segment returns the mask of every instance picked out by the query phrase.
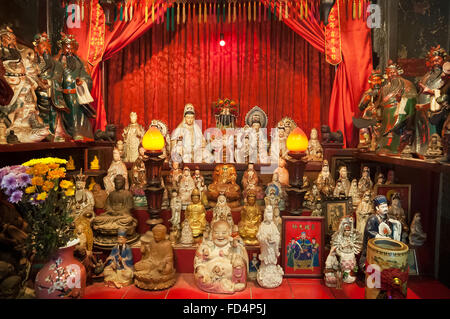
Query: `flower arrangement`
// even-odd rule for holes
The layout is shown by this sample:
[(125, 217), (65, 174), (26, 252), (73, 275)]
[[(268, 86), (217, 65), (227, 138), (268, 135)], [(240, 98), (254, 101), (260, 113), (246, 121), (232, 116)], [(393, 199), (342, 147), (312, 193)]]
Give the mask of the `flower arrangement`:
[(49, 158), (34, 159), (20, 165), (3, 167), (0, 171), (0, 190), (7, 196), (10, 202), (17, 205), (30, 227), (30, 231), (26, 243), (28, 253), (34, 254), (36, 258), (48, 259), (59, 247), (65, 246), (74, 237), (74, 233), (69, 229), (72, 221), (69, 208), (69, 198), (74, 195), (75, 189), (73, 182), (64, 179), (66, 175), (63, 165), (68, 162), (63, 159), (48, 157)]
[(228, 109), (230, 114), (237, 118), (238, 114), (238, 106), (236, 102), (230, 99), (226, 98), (224, 99), (219, 99), (214, 105), (214, 114), (217, 115), (224, 114), (225, 110)]

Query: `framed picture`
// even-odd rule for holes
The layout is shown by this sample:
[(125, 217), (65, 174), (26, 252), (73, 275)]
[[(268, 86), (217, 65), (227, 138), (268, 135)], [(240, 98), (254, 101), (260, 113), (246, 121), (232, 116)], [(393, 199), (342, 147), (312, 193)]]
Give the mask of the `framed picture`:
[(411, 184), (391, 184), (387, 185), (375, 185), (375, 194), (380, 195), (385, 195), (389, 203), (391, 203), (391, 198), (393, 194), (398, 193), (400, 194), (400, 196), (402, 207), (407, 215), (408, 221), (411, 221), (411, 215), (410, 217), (411, 211)]
[(281, 247), (282, 253), (282, 265), (285, 277), (323, 277), (324, 248), (325, 241), (324, 234), (325, 230), (324, 217), (296, 216), (282, 216), (282, 234), (283, 234)]
[(416, 254), (415, 248), (410, 248), (408, 253), (408, 257), (407, 261), (409, 268), (409, 275), (411, 276), (415, 276), (419, 275), (419, 269)]
[(325, 217), (325, 222), (326, 230), (327, 234), (331, 234), (338, 230), (340, 221), (343, 217), (348, 216), (353, 214), (352, 209), (352, 203), (351, 196), (343, 199), (336, 199), (332, 198), (322, 201), (322, 211)]

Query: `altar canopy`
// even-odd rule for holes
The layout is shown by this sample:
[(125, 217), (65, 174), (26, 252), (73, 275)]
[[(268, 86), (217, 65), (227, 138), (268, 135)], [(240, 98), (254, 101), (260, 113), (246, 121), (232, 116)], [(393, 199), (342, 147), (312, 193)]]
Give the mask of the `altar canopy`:
[[(331, 73), (324, 64), (320, 64), (317, 59), (318, 55), (314, 53), (306, 46), (299, 44), (291, 44), (291, 54), (284, 55), (292, 59), (298, 56), (298, 49), (301, 48), (313, 67), (318, 67), (311, 81), (317, 85), (315, 90), (309, 91), (311, 83), (297, 87), (295, 72), (282, 71), (292, 66), (291, 61), (280, 60), (279, 71), (275, 71), (275, 78), (289, 74), (284, 80), (284, 87), (277, 88), (279, 93), (272, 93), (286, 95), (288, 100), (284, 101), (267, 94), (252, 100), (251, 94), (239, 102), (244, 108), (240, 113), (241, 123), (247, 109), (260, 102), (262, 108), (268, 107), (284, 115), (294, 117), (307, 130), (312, 126), (327, 123), (326, 114), (331, 130), (343, 130), (347, 146), (356, 144), (356, 133), (353, 127), (352, 118), (358, 111), (357, 105), (361, 95), (368, 86), (367, 80), (372, 70), (372, 53), (370, 31), (366, 23), (366, 8), (370, 1), (363, 0), (350, 1), (344, 0), (336, 0), (334, 17), (338, 18), (333, 31), (327, 31), (319, 17), (319, 0), (290, 1), (237, 1), (230, 4), (218, 1), (201, 1), (204, 10), (200, 10), (198, 1), (177, 2), (156, 0), (144, 1), (127, 1), (127, 9), (120, 3), (117, 8), (113, 27), (102, 28), (105, 22), (105, 15), (97, 0), (90, 1), (87, 17), (79, 28), (68, 29), (67, 32), (75, 35), (80, 45), (78, 54), (90, 63), (92, 77), (94, 82), (92, 94), (95, 100), (94, 105), (98, 113), (96, 128), (103, 128), (117, 110), (110, 108), (113, 102), (109, 101), (109, 114), (107, 118), (102, 91), (101, 62), (112, 58), (116, 53), (136, 40), (154, 26), (173, 32), (165, 40), (159, 35), (159, 41), (165, 41), (167, 51), (171, 42), (180, 41), (184, 33), (177, 32), (184, 17), (185, 36), (193, 35), (188, 41), (218, 41), (222, 32), (226, 43), (223, 51), (228, 51), (232, 57), (235, 44), (235, 54), (240, 54), (238, 34), (247, 35), (255, 28), (266, 28), (258, 31), (270, 37), (272, 32), (280, 32), (281, 28), (276, 25), (276, 21), (282, 21), (321, 53), (327, 53), (319, 58), (338, 65), (333, 85), (328, 112), (312, 111), (327, 99), (326, 88)], [(226, 83), (227, 71), (233, 73), (233, 63), (226, 65), (215, 65), (210, 68), (212, 73), (216, 67), (217, 76), (223, 78), (221, 86), (221, 96), (214, 96), (199, 92), (200, 99), (199, 103), (207, 103), (204, 107), (207, 113), (202, 115), (209, 125), (212, 120), (210, 105), (220, 97), (236, 98), (228, 95), (227, 85), (231, 93), (241, 98), (238, 86), (246, 87), (247, 83)], [(258, 52), (262, 52), (266, 43), (274, 44), (271, 40), (259, 43), (255, 37), (251, 42), (254, 52), (254, 69), (239, 70), (241, 81), (248, 81), (242, 76), (254, 77), (256, 68), (260, 64)], [(139, 46), (147, 39), (149, 48), (156, 39), (151, 34), (133, 44), (141, 54), (151, 53), (156, 54), (159, 59), (163, 58), (164, 49), (157, 53)], [(179, 98), (172, 106), (176, 114), (188, 102), (197, 103)], [(299, 101), (293, 101), (295, 94), (287, 95), (283, 91), (287, 88), (304, 92)], [(333, 49), (340, 51), (341, 59), (337, 56), (331, 57), (332, 39), (340, 42)], [(293, 109), (283, 114), (283, 107), (293, 106), (295, 102), (298, 106), (298, 111)], [(129, 7), (133, 5), (133, 18), (129, 19)], [(145, 99), (144, 103), (156, 103), (154, 95), (152, 99)], [(113, 98), (119, 93), (114, 89), (108, 96)], [(131, 57), (126, 52), (122, 52), (122, 59)], [(139, 57), (137, 55), (134, 68), (139, 66)], [(269, 120), (276, 114), (268, 110)], [(156, 112), (151, 118), (164, 117)], [(304, 121), (301, 116), (309, 116), (310, 120)], [(218, 49), (208, 54), (220, 54)], [(203, 25), (198, 23), (201, 14)], [(238, 60), (236, 68), (240, 66), (242, 61)], [(274, 67), (266, 62), (267, 68)], [(234, 28), (244, 28), (234, 32)], [(238, 75), (232, 81), (239, 80)], [(248, 87), (248, 92), (252, 92), (252, 88)], [(188, 28), (195, 28), (188, 33)], [(210, 23), (209, 28), (203, 26)], [(288, 37), (287, 41), (295, 41)], [(124, 121), (122, 113), (120, 121)], [(264, 21), (271, 21), (265, 25)], [(168, 119), (171, 125), (173, 120)]]

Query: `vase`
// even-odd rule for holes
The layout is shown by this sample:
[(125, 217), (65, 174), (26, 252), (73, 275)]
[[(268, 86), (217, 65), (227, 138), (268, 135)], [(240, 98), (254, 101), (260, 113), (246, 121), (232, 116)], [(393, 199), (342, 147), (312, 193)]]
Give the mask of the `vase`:
[(407, 294), (408, 266), (407, 260), (409, 248), (405, 243), (387, 238), (373, 238), (368, 241), (367, 250), (366, 271), (365, 299), (405, 299)]
[(59, 248), (57, 252), (52, 257), (42, 268), (38, 273), (35, 280), (35, 293), (37, 298), (42, 299), (74, 299), (83, 297), (86, 285), (86, 272), (85, 268), (73, 255), (75, 247), (79, 242), (79, 238), (71, 241), (64, 247)]

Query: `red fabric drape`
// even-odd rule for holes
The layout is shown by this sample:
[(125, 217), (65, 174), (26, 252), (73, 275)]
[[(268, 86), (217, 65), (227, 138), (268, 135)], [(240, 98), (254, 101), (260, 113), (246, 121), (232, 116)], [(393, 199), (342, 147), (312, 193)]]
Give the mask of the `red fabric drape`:
[[(129, 113), (133, 111), (138, 112), (139, 121), (147, 126), (153, 118), (165, 121), (171, 131), (181, 122), (184, 105), (190, 101), (196, 108), (197, 118), (202, 120), (203, 130), (209, 127), (215, 127), (212, 105), (219, 98), (229, 97), (240, 104), (240, 113), (237, 125), (241, 127), (245, 125), (244, 121), (245, 115), (256, 104), (267, 113), (269, 120), (268, 128), (273, 128), (283, 116), (290, 116), (309, 134), (310, 128), (317, 127), (328, 120), (328, 108), (334, 74), (334, 68), (325, 62), (324, 56), (280, 21), (264, 19), (248, 22), (247, 11), (243, 12), (242, 7), (235, 22), (229, 23), (226, 16), (225, 23), (218, 22), (216, 16), (208, 16), (207, 23), (198, 23), (198, 11), (188, 19), (186, 24), (177, 24), (175, 11), (175, 31), (167, 31), (166, 24), (155, 25), (140, 38), (112, 57), (107, 64), (108, 122), (119, 124), (120, 129), (129, 124)], [(223, 48), (218, 44), (222, 32), (226, 44)]]

